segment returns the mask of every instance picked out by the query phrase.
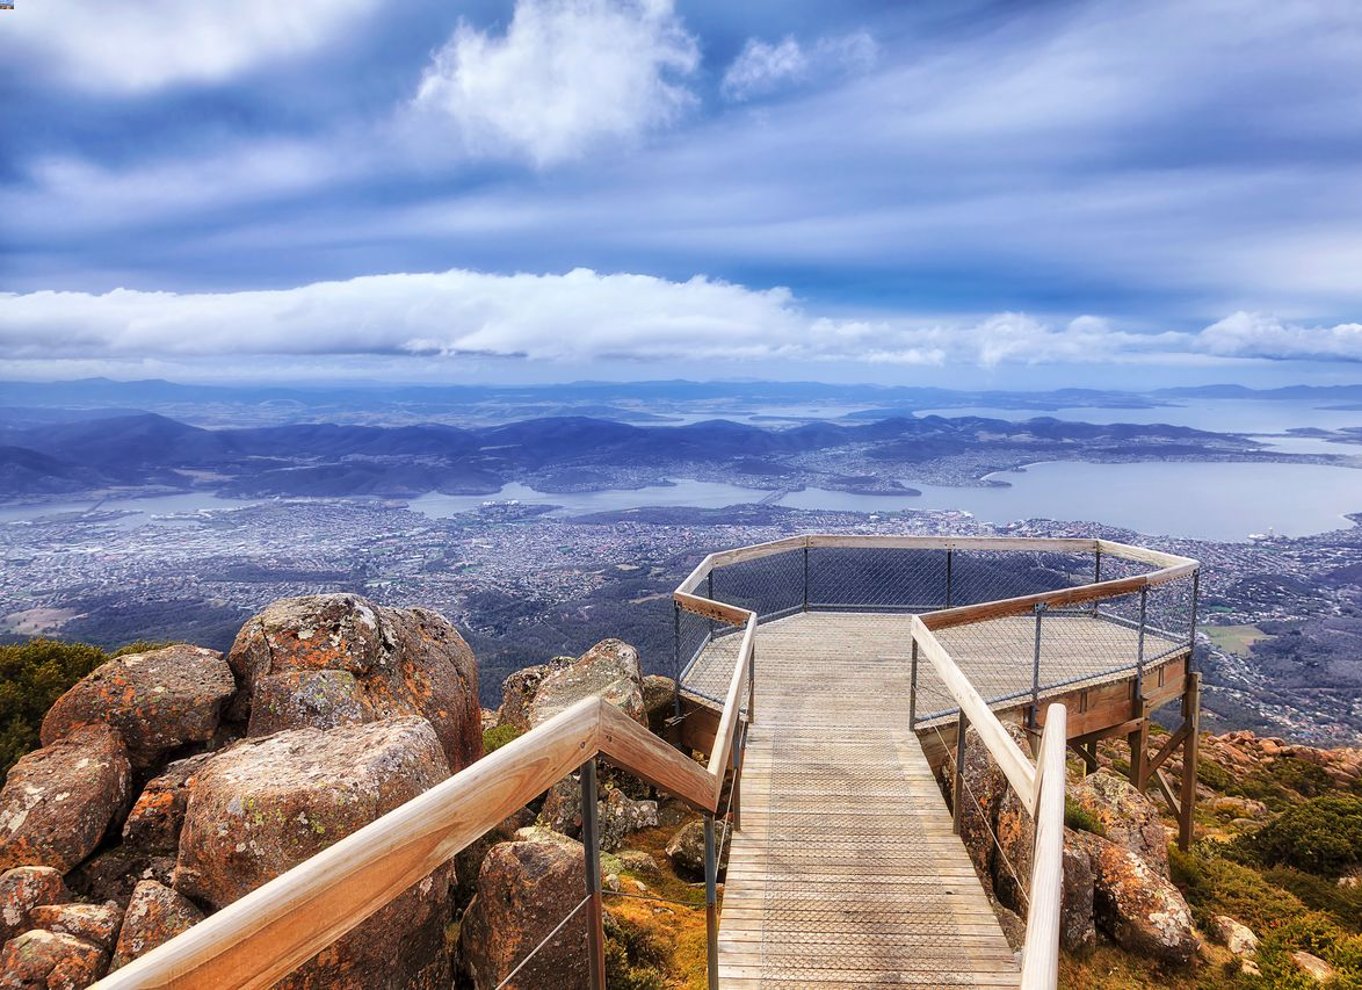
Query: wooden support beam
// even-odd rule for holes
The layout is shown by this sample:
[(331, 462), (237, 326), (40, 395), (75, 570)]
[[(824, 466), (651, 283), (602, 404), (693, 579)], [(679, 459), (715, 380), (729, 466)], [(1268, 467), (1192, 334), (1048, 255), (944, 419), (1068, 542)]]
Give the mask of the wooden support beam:
[(1148, 761), (1147, 771), (1151, 773), (1161, 767), (1178, 747), (1187, 739), (1190, 729), (1189, 725), (1185, 720), (1183, 725), (1170, 735), (1156, 754)]
[(1128, 736), (1137, 731), (1147, 724), (1147, 718), (1135, 718), (1117, 724), (1093, 730), (1078, 736), (1072, 737), (1070, 742), (1075, 745), (1085, 745), (1094, 744), (1099, 740), (1123, 735)]
[(1146, 749), (1148, 733), (1148, 723), (1145, 717), (1145, 701), (1139, 685), (1135, 685), (1136, 695), (1132, 701), (1132, 708), (1139, 725), (1127, 734), (1127, 738), (1130, 751), (1130, 780), (1141, 792), (1148, 787), (1148, 774), (1146, 766)]
[(1085, 776), (1096, 771), (1098, 767), (1095, 750), (1095, 742), (1085, 744), (1075, 741), (1069, 741), (1069, 748), (1083, 760)]
[(1194, 672), (1187, 676), (1187, 690), (1184, 696), (1183, 709), (1188, 736), (1184, 745), (1178, 842), (1180, 850), (1187, 851), (1193, 839), (1193, 816), (1195, 808), (1197, 772), (1199, 753), (1200, 697), (1200, 673)]
[(1182, 813), (1179, 802), (1165, 773), (1161, 770), (1156, 770), (1152, 776), (1173, 814), (1181, 821)]

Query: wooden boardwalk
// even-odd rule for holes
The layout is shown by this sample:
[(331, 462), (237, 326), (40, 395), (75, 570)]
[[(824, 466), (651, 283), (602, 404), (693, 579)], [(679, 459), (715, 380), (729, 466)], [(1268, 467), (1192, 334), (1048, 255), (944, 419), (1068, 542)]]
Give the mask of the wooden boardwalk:
[(720, 985), (726, 989), (1018, 986), (1020, 972), (959, 839), (952, 834), (951, 819), (916, 735), (908, 729), (909, 677), (907, 667), (827, 628), (809, 628), (828, 619), (854, 628), (856, 616), (799, 615), (762, 626), (756, 662), (756, 720), (750, 729), (742, 787), (741, 829), (732, 838), (719, 934)]

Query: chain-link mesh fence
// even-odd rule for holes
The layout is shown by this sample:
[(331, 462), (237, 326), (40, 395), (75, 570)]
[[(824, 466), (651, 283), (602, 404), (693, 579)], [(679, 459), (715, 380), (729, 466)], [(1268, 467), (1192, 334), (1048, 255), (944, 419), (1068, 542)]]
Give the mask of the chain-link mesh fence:
[[(777, 621), (801, 612), (850, 613), (881, 617), (835, 631), (842, 636), (854, 630), (857, 650), (877, 656), (907, 656), (912, 642), (903, 616), (1035, 595), (1147, 574), (1157, 566), (1095, 549), (1086, 553), (1068, 548), (988, 549), (965, 546), (814, 546), (794, 548), (713, 569), (696, 587), (695, 594), (756, 612), (762, 622)], [(1190, 575), (1138, 591), (1069, 604), (1048, 604), (1041, 609), (941, 629), (936, 637), (990, 705), (1020, 700), (1080, 684), (1093, 684), (1157, 663), (1187, 648), (1193, 632), (1194, 580)], [(686, 690), (721, 703), (737, 657), (741, 629), (677, 609), (677, 669)], [(925, 663), (919, 665), (918, 718), (948, 717), (956, 710), (948, 694)]]

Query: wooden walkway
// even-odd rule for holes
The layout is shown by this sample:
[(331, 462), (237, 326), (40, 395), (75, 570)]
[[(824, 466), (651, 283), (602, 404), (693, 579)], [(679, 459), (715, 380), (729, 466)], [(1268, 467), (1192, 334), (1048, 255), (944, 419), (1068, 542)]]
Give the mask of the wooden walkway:
[(916, 736), (908, 728), (908, 665), (859, 648), (830, 629), (810, 629), (811, 623), (835, 617), (844, 625), (856, 616), (801, 615), (762, 626), (756, 660), (756, 721), (750, 729), (742, 787), (742, 827), (732, 840), (719, 932), (720, 983), (723, 988), (827, 988), (1017, 986), (1020, 972), (959, 839), (952, 834), (951, 819)]

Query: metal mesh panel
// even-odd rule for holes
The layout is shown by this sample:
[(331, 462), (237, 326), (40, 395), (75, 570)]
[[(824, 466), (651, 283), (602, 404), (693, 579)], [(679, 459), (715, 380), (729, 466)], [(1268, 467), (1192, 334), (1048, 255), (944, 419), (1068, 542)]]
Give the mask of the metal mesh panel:
[(1053, 591), (1092, 582), (1095, 569), (1093, 555), (1042, 551), (989, 551), (955, 550), (952, 562), (952, 605), (969, 605)]
[(809, 550), (809, 606), (815, 609), (891, 610), (920, 612), (945, 607), (947, 595), (947, 551), (930, 549), (874, 548), (830, 548), (816, 547)]
[(804, 605), (804, 552), (802, 548), (715, 568), (707, 581), (701, 583), (696, 592), (709, 598), (752, 611), (764, 619), (801, 610)]

